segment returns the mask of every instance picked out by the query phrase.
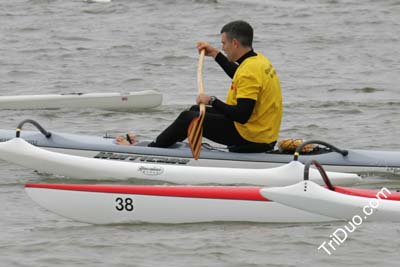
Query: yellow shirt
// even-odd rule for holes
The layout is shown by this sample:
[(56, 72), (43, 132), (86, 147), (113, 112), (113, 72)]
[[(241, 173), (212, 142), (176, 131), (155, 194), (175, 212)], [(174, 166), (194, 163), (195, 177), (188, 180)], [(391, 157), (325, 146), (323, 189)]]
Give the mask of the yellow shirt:
[(253, 112), (248, 121), (244, 124), (234, 122), (236, 129), (243, 138), (249, 141), (257, 143), (269, 143), (277, 141), (279, 133), (282, 115), (282, 98), (279, 79), (274, 68), (266, 57), (257, 52), (257, 56), (248, 57), (238, 67), (233, 78), (231, 86), (227, 94), (226, 103), (230, 105), (237, 105), (237, 98), (246, 98), (255, 100), (256, 102)]

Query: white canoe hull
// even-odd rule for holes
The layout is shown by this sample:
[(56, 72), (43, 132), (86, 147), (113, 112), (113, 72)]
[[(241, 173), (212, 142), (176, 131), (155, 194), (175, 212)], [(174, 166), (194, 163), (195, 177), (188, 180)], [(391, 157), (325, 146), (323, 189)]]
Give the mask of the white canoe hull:
[[(297, 161), (278, 167), (269, 169), (250, 169), (234, 168), (212, 167), (198, 167), (182, 165), (172, 165), (154, 164), (104, 159), (89, 158), (48, 151), (32, 145), (20, 138), (15, 138), (6, 142), (0, 143), (0, 159), (42, 172), (60, 175), (73, 178), (92, 179), (100, 180), (103, 179), (125, 179), (134, 178), (144, 180), (160, 181), (178, 184), (219, 184), (224, 185), (241, 184), (271, 186), (277, 186), (293, 184), (303, 179), (304, 165)], [(353, 184), (362, 180), (359, 176), (355, 174), (328, 172), (328, 175), (334, 184), (338, 185)], [(310, 171), (310, 179), (320, 184), (324, 183), (318, 171), (312, 168)]]
[[(133, 146), (116, 145), (114, 141), (114, 138), (73, 134), (60, 133), (51, 131), (52, 137), (46, 138), (41, 132), (23, 130), (20, 137), (35, 145), (44, 149), (63, 153), (88, 157), (107, 158), (119, 158), (120, 160), (161, 164), (195, 166), (241, 168), (251, 169), (252, 168), (269, 168), (281, 166), (290, 162), (293, 158), (293, 154), (279, 153), (277, 151), (264, 153), (232, 153), (222, 148), (216, 149), (211, 147), (203, 146), (200, 159), (194, 160), (188, 144), (184, 142), (179, 142), (171, 147), (167, 148), (148, 147), (149, 141), (142, 141)], [(382, 172), (394, 174), (400, 173), (400, 152), (392, 151), (359, 150), (353, 149), (348, 149), (348, 155), (344, 156), (338, 153), (321, 148), (317, 153), (306, 154), (299, 157), (299, 161), (305, 163), (311, 160), (316, 160), (322, 164), (326, 170), (331, 171), (359, 173), (370, 175), (371, 173)], [(0, 143), (10, 140), (15, 137), (15, 130), (4, 130), (0, 129)]]
[(58, 94), (36, 95), (8, 96), (0, 96), (0, 109), (46, 109), (69, 108), (95, 108), (109, 110), (117, 110), (132, 111), (153, 108), (162, 104), (162, 94), (152, 90), (145, 90), (147, 91), (132, 92), (124, 94), (118, 93), (96, 93), (74, 94)]
[[(276, 202), (295, 208), (343, 220), (356, 220), (357, 223), (364, 221), (387, 221), (400, 222), (400, 195), (396, 191), (389, 194), (387, 190), (377, 191), (367, 197), (355, 195), (360, 190), (354, 189), (346, 189), (351, 194), (332, 191), (311, 181), (303, 181), (296, 184), (284, 187), (267, 188), (261, 189), (261, 194)], [(376, 198), (375, 195), (379, 195), (380, 199)]]
[[(118, 193), (104, 192), (101, 185), (91, 185), (89, 191), (78, 191), (71, 189), (36, 188), (35, 185), (27, 185), (25, 189), (28, 195), (37, 203), (44, 208), (59, 215), (81, 222), (97, 224), (142, 223), (186, 223), (215, 222), (219, 221), (234, 222), (288, 223), (334, 221), (334, 219), (292, 208), (264, 199), (256, 200), (234, 199), (220, 199), (216, 196), (191, 196), (192, 187), (187, 187), (189, 191), (185, 196), (177, 196), (166, 192), (164, 196), (153, 194)], [(216, 188), (221, 196), (227, 193), (232, 188), (221, 187)], [(137, 186), (123, 186), (133, 192)], [(210, 186), (201, 188), (202, 192), (210, 190)], [(234, 188), (239, 195), (244, 188)], [(165, 190), (177, 188), (164, 186)], [(153, 186), (147, 186), (151, 191)], [(259, 195), (258, 190), (255, 194)]]

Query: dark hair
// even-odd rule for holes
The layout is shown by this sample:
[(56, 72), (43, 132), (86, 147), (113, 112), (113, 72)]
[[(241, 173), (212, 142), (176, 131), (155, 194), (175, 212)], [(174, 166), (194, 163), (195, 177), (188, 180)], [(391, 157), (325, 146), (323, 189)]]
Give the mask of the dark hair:
[(252, 47), (253, 37), (253, 29), (250, 24), (244, 21), (240, 20), (236, 21), (233, 21), (223, 26), (220, 33), (226, 33), (228, 39), (231, 40), (236, 39), (240, 42), (242, 46), (248, 47)]

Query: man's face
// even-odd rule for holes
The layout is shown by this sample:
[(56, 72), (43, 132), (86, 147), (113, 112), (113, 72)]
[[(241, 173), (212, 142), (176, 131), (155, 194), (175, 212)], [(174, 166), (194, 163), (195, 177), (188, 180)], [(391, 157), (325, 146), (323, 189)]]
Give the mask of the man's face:
[(225, 53), (227, 56), (227, 57), (231, 62), (235, 62), (236, 61), (235, 52), (235, 39), (231, 40), (230, 41), (227, 37), (227, 35), (225, 32), (221, 34), (221, 37), (222, 49)]

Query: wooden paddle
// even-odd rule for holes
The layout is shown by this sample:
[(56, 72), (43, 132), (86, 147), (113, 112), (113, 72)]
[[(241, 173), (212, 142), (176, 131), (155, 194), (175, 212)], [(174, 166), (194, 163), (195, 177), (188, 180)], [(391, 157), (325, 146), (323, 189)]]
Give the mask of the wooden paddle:
[[(191, 122), (188, 128), (188, 140), (192, 153), (194, 160), (198, 160), (200, 154), (202, 142), (203, 125), (203, 121), (205, 116), (205, 104), (201, 103), (199, 107), (200, 112), (198, 117), (194, 118)], [(204, 92), (202, 76), (202, 71), (205, 53), (204, 48), (200, 53), (197, 72), (198, 94), (203, 94)]]

